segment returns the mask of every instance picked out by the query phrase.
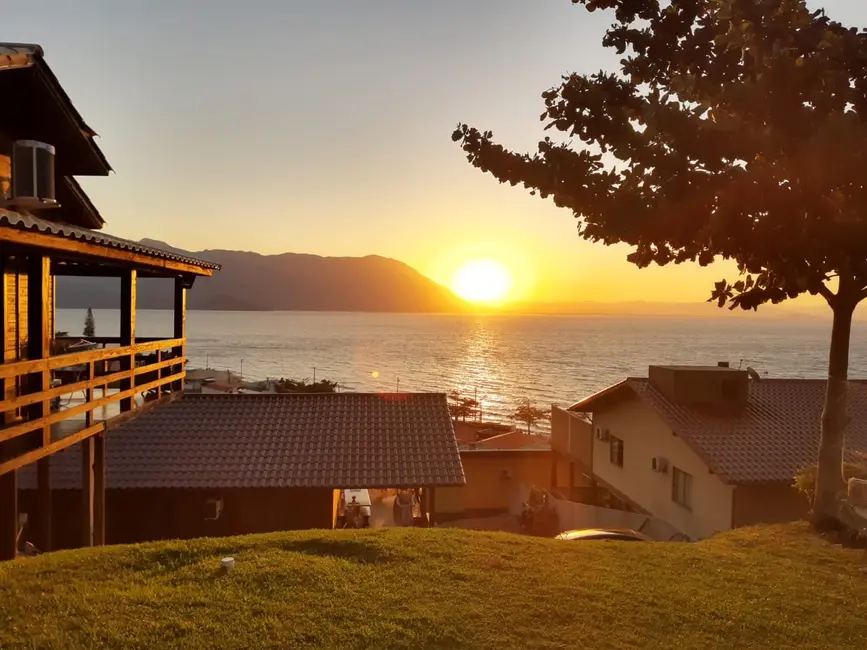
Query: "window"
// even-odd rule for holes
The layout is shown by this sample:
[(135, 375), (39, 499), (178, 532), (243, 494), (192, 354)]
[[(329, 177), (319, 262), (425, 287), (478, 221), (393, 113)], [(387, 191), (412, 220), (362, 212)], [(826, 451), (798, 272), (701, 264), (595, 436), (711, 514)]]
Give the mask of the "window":
[(672, 500), (676, 503), (691, 511), (692, 509), (692, 490), (693, 476), (675, 467), (672, 473)]
[(610, 436), (609, 458), (611, 463), (619, 467), (623, 467), (623, 441), (615, 436)]

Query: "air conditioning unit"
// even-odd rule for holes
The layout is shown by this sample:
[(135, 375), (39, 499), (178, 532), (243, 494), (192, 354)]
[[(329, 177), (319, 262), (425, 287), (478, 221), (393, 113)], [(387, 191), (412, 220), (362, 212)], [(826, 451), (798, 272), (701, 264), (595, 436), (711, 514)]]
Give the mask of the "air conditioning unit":
[(667, 472), (668, 468), (668, 462), (666, 458), (662, 457), (652, 457), (652, 471), (656, 472), (663, 473)]
[(223, 507), (223, 501), (219, 498), (211, 498), (206, 500), (205, 505), (205, 520), (216, 521), (221, 515)]
[(52, 145), (32, 140), (21, 140), (14, 142), (12, 150), (12, 168), (11, 191), (6, 203), (9, 207), (28, 209), (42, 209), (58, 206), (55, 191), (55, 149)]
[(610, 438), (610, 433), (608, 429), (596, 428), (596, 436), (597, 440), (604, 442), (608, 442)]

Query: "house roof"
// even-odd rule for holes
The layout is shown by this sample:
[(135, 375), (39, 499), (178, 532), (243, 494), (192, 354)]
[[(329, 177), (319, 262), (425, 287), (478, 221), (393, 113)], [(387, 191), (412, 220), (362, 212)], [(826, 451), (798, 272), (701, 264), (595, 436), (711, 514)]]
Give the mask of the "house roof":
[(512, 431), (469, 442), (460, 443), (461, 450), (509, 450), (532, 449), (551, 449), (550, 439), (546, 437), (529, 435), (519, 430)]
[[(729, 483), (790, 481), (802, 468), (816, 463), (826, 380), (794, 379), (763, 379), (750, 381), (746, 409), (738, 415), (716, 415), (699, 411), (673, 402), (660, 393), (647, 378), (628, 378), (572, 406), (567, 410), (579, 412), (597, 412), (606, 408), (616, 399), (632, 395), (641, 399), (704, 460), (713, 472)], [(848, 411), (850, 422), (846, 431), (846, 452), (850, 459), (859, 458), (867, 449), (867, 381), (850, 381)]]
[[(272, 487), (351, 488), (458, 486), (466, 483), (445, 394), (341, 394), (189, 395), (146, 412), (107, 433), (107, 484), (109, 488), (257, 488)], [(51, 456), (52, 485), (58, 489), (74, 489), (80, 486), (80, 444)], [(35, 471), (32, 465), (21, 471), (21, 487), (35, 488)]]
[(169, 251), (148, 246), (93, 230), (62, 223), (50, 221), (37, 217), (10, 211), (0, 208), (0, 227), (5, 227), (38, 232), (63, 238), (84, 241), (112, 248), (127, 250), (156, 258), (172, 260), (195, 265), (208, 269), (219, 270), (221, 265), (210, 262), (188, 257)]
[(99, 230), (104, 226), (105, 222), (99, 211), (75, 178), (71, 176), (66, 176), (56, 185), (57, 197), (62, 212), (66, 221), (75, 225)]
[[(111, 166), (95, 141), (96, 132), (86, 124), (57, 78), (45, 60), (43, 48), (37, 44), (13, 43), (0, 43), (0, 72), (4, 72), (4, 89), (18, 100), (23, 96), (28, 97), (35, 92), (43, 96), (52, 98), (57, 108), (51, 113), (40, 113), (39, 118), (46, 125), (45, 118), (58, 116), (66, 129), (73, 129), (80, 143), (73, 166), (64, 172), (65, 174), (106, 175), (111, 171)], [(50, 124), (51, 128), (61, 128), (61, 124)], [(5, 87), (7, 78), (12, 85)], [(18, 107), (19, 101), (9, 103)]]

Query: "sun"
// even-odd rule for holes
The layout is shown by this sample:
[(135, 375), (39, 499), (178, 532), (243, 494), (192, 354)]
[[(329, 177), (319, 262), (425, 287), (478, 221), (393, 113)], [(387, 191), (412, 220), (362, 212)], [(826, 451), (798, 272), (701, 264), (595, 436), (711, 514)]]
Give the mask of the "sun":
[(501, 264), (493, 260), (474, 260), (466, 263), (458, 269), (453, 278), (451, 285), (454, 292), (463, 299), (472, 302), (495, 302), (503, 300), (508, 294), (512, 286), (512, 277), (508, 270)]

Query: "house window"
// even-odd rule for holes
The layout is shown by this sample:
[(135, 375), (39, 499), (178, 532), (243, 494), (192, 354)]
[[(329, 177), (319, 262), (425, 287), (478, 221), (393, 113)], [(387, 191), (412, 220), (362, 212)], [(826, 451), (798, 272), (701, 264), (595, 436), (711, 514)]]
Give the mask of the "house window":
[(692, 490), (693, 476), (675, 467), (672, 473), (672, 500), (676, 503), (691, 511), (692, 509)]
[(615, 436), (610, 436), (609, 458), (611, 463), (619, 467), (623, 467), (623, 441)]

